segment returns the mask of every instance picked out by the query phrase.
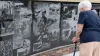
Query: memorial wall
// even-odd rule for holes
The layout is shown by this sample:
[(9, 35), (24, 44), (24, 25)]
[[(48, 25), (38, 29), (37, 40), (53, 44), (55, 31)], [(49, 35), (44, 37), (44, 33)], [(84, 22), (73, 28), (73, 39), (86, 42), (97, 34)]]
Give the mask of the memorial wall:
[[(25, 2), (21, 0), (13, 0), (9, 1), (5, 0), (6, 1), (2, 0), (4, 1), (0, 1), (0, 41), (0, 56), (29, 56), (33, 55), (33, 56), (38, 53), (39, 53), (56, 48), (63, 46), (72, 44), (71, 38), (75, 35), (77, 20), (78, 22), (78, 3), (64, 2), (49, 2), (29, 1)], [(92, 4), (96, 6), (99, 4)], [(100, 13), (99, 10), (98, 13)]]

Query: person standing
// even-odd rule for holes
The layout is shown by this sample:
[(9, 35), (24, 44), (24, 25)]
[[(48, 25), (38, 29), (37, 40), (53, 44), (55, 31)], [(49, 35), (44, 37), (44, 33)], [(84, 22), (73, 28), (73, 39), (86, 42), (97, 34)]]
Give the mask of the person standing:
[(100, 20), (96, 13), (91, 10), (92, 6), (91, 2), (87, 0), (84, 0), (80, 2), (78, 6), (80, 13), (79, 14), (79, 18), (77, 26), (77, 27), (75, 38), (74, 36), (72, 40), (74, 44), (76, 42), (79, 40), (80, 40), (79, 51), (79, 56), (100, 56)]

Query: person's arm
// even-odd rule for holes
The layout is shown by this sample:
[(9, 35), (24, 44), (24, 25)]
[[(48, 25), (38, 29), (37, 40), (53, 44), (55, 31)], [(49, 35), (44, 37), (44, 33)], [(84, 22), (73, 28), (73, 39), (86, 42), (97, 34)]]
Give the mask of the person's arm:
[(80, 38), (79, 37), (83, 29), (84, 25), (85, 24), (77, 24), (77, 29), (75, 35), (76, 36), (72, 39), (73, 43), (77, 43)]
[(84, 13), (85, 12), (81, 12), (79, 15), (79, 20), (78, 21), (76, 33), (75, 32), (75, 37), (72, 39), (73, 43), (77, 42), (79, 39), (80, 35), (82, 32), (84, 25), (86, 17)]
[(75, 34), (76, 34), (75, 37), (79, 38), (80, 35), (83, 29), (84, 25), (82, 24), (77, 24), (77, 30)]

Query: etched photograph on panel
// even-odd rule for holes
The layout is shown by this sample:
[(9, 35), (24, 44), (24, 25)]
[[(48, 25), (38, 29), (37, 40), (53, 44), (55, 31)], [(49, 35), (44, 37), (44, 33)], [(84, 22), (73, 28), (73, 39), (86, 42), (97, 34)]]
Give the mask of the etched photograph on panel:
[(34, 5), (34, 12), (35, 18), (33, 20), (33, 36), (34, 34), (33, 38), (33, 42), (34, 40), (33, 45), (33, 52), (44, 50), (49, 49), (47, 48), (57, 47), (58, 46), (59, 36), (59, 27), (60, 13), (60, 3), (47, 3), (39, 2), (35, 2)]
[[(62, 41), (63, 41), (67, 42), (66, 41), (68, 42), (65, 44), (70, 44), (68, 41), (70, 41), (71, 42), (72, 37), (73, 37), (76, 30), (76, 27), (78, 19), (78, 13), (77, 4), (63, 4), (63, 8), (61, 22), (61, 30), (62, 28), (61, 33), (61, 37)], [(75, 5), (76, 5), (76, 6), (75, 7)]]
[(60, 6), (61, 7), (60, 3), (49, 3), (48, 6), (48, 14), (49, 12), (48, 16), (49, 14), (48, 19), (48, 26), (49, 24), (48, 29), (50, 40), (51, 48), (56, 47), (58, 47), (59, 43), (59, 39), (60, 31), (59, 33), (60, 29), (59, 27), (60, 21), (60, 8), (61, 10)]
[(3, 35), (9, 35), (14, 34), (14, 27), (13, 22), (14, 24), (13, 20), (13, 15), (14, 17), (13, 13), (14, 11), (13, 4), (14, 6), (13, 2), (9, 1), (0, 1), (0, 34)]
[(23, 46), (22, 47), (17, 49), (17, 56), (25, 56), (29, 54), (30, 50), (30, 40), (26, 39), (23, 41)]
[(6, 39), (8, 40), (0, 41), (0, 56), (13, 56), (13, 39), (8, 39), (10, 40)]
[(19, 2), (20, 3), (16, 3), (14, 4), (15, 14), (15, 20), (14, 24), (15, 26), (13, 39), (14, 43), (13, 41), (13, 47), (14, 49), (23, 47), (23, 42), (24, 44), (25, 39), (28, 39), (29, 42), (31, 40), (29, 40), (31, 34), (31, 30), (32, 16), (32, 10), (30, 8), (26, 7), (25, 7), (23, 3)]

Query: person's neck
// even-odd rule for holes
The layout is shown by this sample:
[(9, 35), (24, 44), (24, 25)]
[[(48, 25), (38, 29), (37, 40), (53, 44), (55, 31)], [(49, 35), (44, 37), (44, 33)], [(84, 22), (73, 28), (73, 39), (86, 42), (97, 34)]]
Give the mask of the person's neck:
[(92, 9), (86, 8), (85, 7), (84, 11), (87, 11)]

